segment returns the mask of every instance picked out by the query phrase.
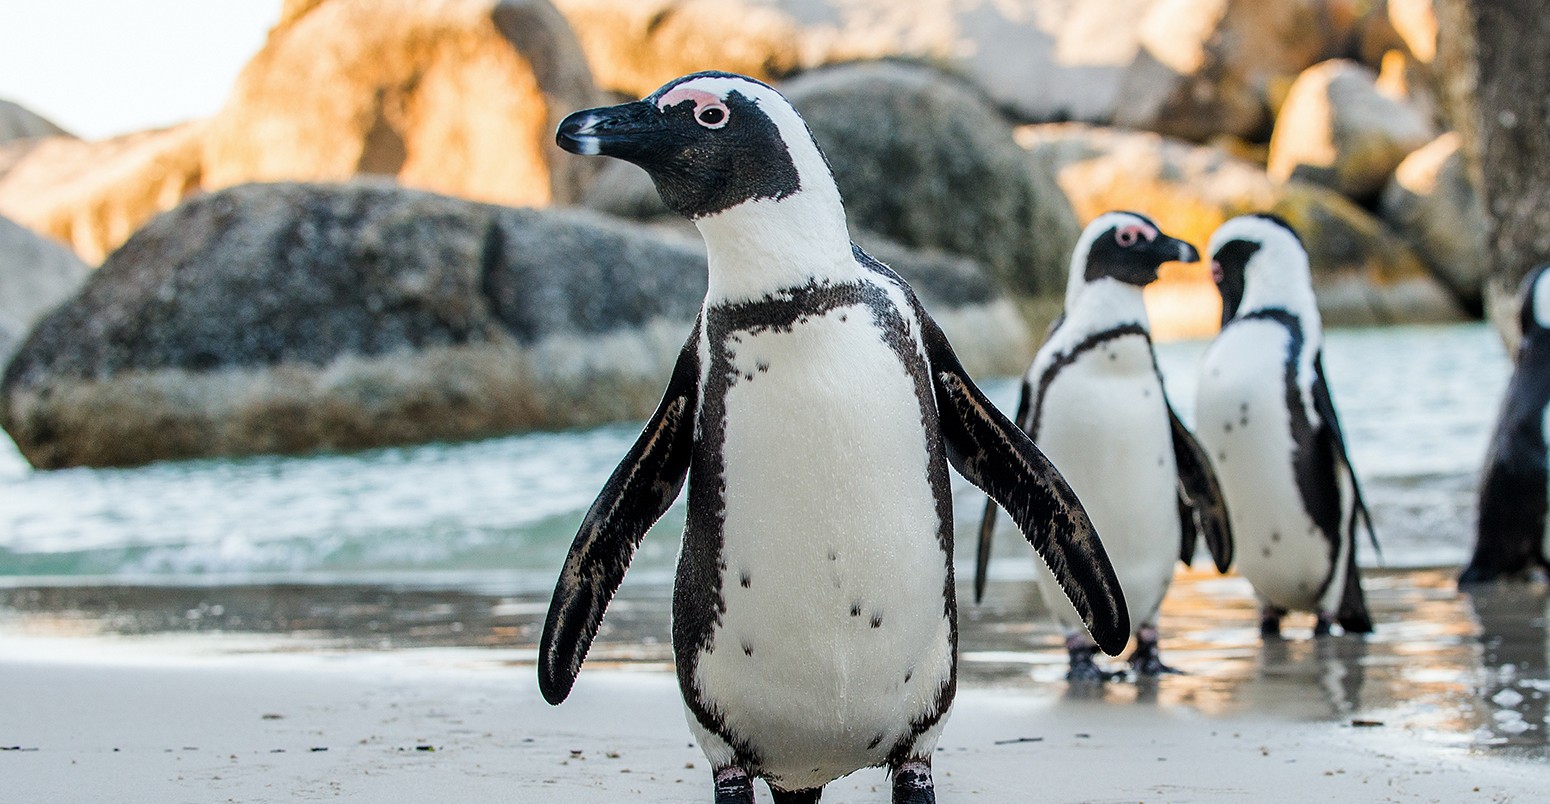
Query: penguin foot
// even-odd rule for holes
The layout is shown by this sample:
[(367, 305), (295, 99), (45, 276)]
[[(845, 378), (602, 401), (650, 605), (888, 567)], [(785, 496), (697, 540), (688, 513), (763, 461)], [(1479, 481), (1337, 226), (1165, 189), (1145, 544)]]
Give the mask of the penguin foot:
[(934, 787), (929, 759), (916, 759), (906, 761), (893, 769), (892, 804), (935, 804)]
[(1337, 615), (1326, 612), (1320, 612), (1317, 617), (1313, 633), (1314, 637), (1321, 637), (1330, 636), (1332, 632), (1332, 626), (1337, 620)]
[(1260, 633), (1263, 638), (1279, 638), (1281, 634), (1281, 621), (1286, 611), (1265, 606), (1261, 608), (1260, 623)]
[(754, 804), (753, 778), (742, 768), (733, 766), (716, 770), (714, 774), (714, 804)]
[(1103, 670), (1097, 665), (1093, 658), (1097, 651), (1096, 646), (1080, 648), (1068, 648), (1069, 664), (1066, 680), (1069, 682), (1101, 684), (1116, 678), (1123, 674)]
[(1139, 677), (1155, 677), (1165, 674), (1184, 674), (1181, 670), (1165, 665), (1160, 659), (1159, 637), (1155, 626), (1148, 624), (1136, 632), (1137, 644), (1128, 661), (1133, 672)]
[(1155, 648), (1148, 654), (1144, 655), (1138, 650), (1129, 660), (1132, 671), (1139, 677), (1157, 677), (1162, 675), (1185, 674), (1182, 670), (1166, 665), (1162, 662)]

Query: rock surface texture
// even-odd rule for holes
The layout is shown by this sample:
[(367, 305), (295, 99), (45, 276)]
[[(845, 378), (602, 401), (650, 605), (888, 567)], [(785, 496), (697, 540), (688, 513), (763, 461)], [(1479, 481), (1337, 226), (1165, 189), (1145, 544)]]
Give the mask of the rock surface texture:
[(195, 122), (161, 130), (136, 133), (101, 141), (84, 141), (69, 137), (54, 137), (12, 145), (17, 156), (8, 169), (0, 167), (0, 214), (70, 246), (88, 264), (97, 265), (150, 218), (177, 205), (200, 187), (200, 153), (204, 124)]
[(1428, 116), (1402, 98), (1386, 93), (1378, 84), (1378, 75), (1353, 61), (1331, 60), (1304, 71), (1292, 87), (1276, 123), (1270, 143), (1268, 169), (1271, 176), (1281, 182), (1293, 178), (1326, 186), (1354, 199), (1372, 199), (1382, 190), (1398, 165), (1410, 153), (1433, 139), (1437, 134)]
[(89, 269), (66, 248), (0, 216), (0, 366), (5, 362), (36, 321), (74, 293), (86, 279)]
[[(107, 260), (73, 300), (40, 323), (12, 361), (0, 387), (0, 422), (34, 466), (127, 465), (168, 458), (355, 448), (468, 437), (644, 417), (654, 406), (703, 298), (706, 268), (701, 244), (577, 209), (522, 210), (486, 205), (388, 186), (256, 184), (201, 196), (154, 220)], [(938, 258), (912, 263), (912, 279), (974, 366), (981, 348), (1000, 348), (1020, 320), (989, 278), (967, 261)]]
[(69, 136), (66, 131), (51, 121), (12, 101), (0, 100), (0, 144), (16, 140), (55, 136)]
[(494, 203), (536, 205), (573, 200), (593, 167), (584, 160), (567, 159), (553, 143), (554, 126), (566, 113), (599, 103), (584, 56), (564, 18), (545, 0), (325, 0), (290, 4), (262, 50), (247, 64), (223, 110), (213, 119), (204, 146), (204, 182), (211, 189), (256, 181), (343, 181), (361, 174), (391, 177), (405, 185)]
[(1472, 316), (1483, 314), (1483, 288), (1490, 264), (1486, 236), (1488, 223), (1474, 187), (1470, 184), (1457, 133), (1448, 133), (1410, 155), (1400, 164), (1380, 200), (1381, 217), (1408, 241), (1435, 276), (1443, 282)]

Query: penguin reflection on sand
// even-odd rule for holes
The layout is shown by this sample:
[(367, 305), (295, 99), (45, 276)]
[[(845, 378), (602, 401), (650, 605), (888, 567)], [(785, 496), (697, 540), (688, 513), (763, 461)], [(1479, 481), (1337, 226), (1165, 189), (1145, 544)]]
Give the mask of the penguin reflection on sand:
[[(1204, 453), (1169, 405), (1153, 353), (1141, 288), (1157, 279), (1159, 266), (1169, 261), (1196, 262), (1199, 258), (1193, 246), (1161, 233), (1150, 219), (1130, 212), (1110, 212), (1090, 222), (1079, 239), (1072, 258), (1064, 310), (1026, 374), (1015, 420), (1037, 443), (1078, 494), (1102, 537), (1122, 586), (1137, 642), (1129, 662), (1139, 676), (1154, 676), (1171, 670), (1159, 660), (1156, 615), (1178, 559), (1190, 563), (1201, 532), (1220, 571), (1230, 566), (1232, 544), (1221, 491)], [(1070, 681), (1103, 681), (1110, 677), (1092, 661), (1097, 649), (1046, 568), (1039, 567), (1039, 590), (1066, 633)], [(975, 577), (976, 600), (982, 597), (997, 507), (988, 500), (981, 525)]]
[(1267, 636), (1279, 635), (1281, 619), (1289, 610), (1317, 613), (1316, 635), (1326, 635), (1335, 621), (1348, 633), (1372, 632), (1356, 560), (1359, 523), (1377, 545), (1321, 364), (1322, 326), (1312, 287), (1308, 256), (1298, 235), (1279, 217), (1262, 214), (1232, 218), (1216, 230), (1209, 243), (1213, 272), (1223, 303), (1223, 327), (1203, 357), (1197, 390), (1196, 435), (1214, 463), (1227, 500), (1239, 572), (1252, 583), (1261, 606), (1261, 632)]
[(1550, 570), (1550, 532), (1547, 528), (1547, 505), (1550, 495), (1550, 474), (1547, 470), (1547, 431), (1550, 427), (1550, 310), (1550, 266), (1541, 266), (1525, 277), (1520, 311), (1521, 341), (1486, 462), (1480, 491), (1476, 546), (1473, 557), (1459, 579), (1461, 584), (1481, 583), (1503, 578), (1524, 577), (1539, 566)]
[(658, 408), (587, 514), (559, 577), (539, 648), (539, 688), (552, 704), (567, 697), (602, 617), (646, 529), (669, 507), (688, 475), (688, 512), (672, 602), (675, 664), (691, 730), (711, 763), (717, 803), (752, 803), (754, 778), (764, 778), (777, 802), (817, 801), (825, 784), (862, 767), (888, 767), (895, 802), (934, 802), (930, 762), (956, 688), (956, 624), (948, 462), (1006, 507), (1054, 571), (1102, 648), (1117, 653), (1129, 634), (1122, 592), (1090, 522), (1073, 493), (1036, 447), (971, 382), (943, 334), (901, 278), (851, 244), (838, 191), (823, 154), (802, 119), (778, 92), (752, 78), (702, 72), (673, 81), (642, 101), (575, 113), (560, 124), (557, 141), (570, 152), (624, 158), (647, 170), (667, 205), (698, 224), (710, 261), (707, 297)]

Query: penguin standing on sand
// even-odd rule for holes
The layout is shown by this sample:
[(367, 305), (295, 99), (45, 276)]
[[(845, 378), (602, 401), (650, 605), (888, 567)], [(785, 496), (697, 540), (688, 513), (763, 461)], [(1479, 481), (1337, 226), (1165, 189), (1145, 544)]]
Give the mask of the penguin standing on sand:
[(1372, 632), (1356, 560), (1359, 523), (1377, 545), (1321, 364), (1322, 328), (1311, 281), (1308, 256), (1298, 235), (1278, 216), (1259, 214), (1232, 218), (1216, 230), (1209, 243), (1213, 274), (1223, 301), (1222, 329), (1205, 354), (1197, 387), (1196, 434), (1214, 464), (1228, 503), (1238, 570), (1253, 586), (1261, 606), (1261, 633), (1279, 636), (1281, 619), (1289, 610), (1317, 613), (1316, 635), (1326, 635), (1335, 621), (1348, 633)]
[(1521, 341), (1485, 466), (1480, 492), (1475, 552), (1459, 579), (1461, 585), (1525, 576), (1537, 566), (1550, 570), (1550, 517), (1546, 517), (1550, 499), (1550, 473), (1547, 468), (1550, 421), (1550, 319), (1550, 264), (1536, 269), (1524, 279), (1520, 313)]
[(539, 683), (546, 700), (557, 704), (568, 695), (605, 610), (647, 528), (668, 508), (688, 475), (688, 512), (672, 602), (675, 664), (691, 730), (710, 760), (718, 804), (752, 804), (754, 778), (764, 778), (777, 802), (817, 802), (824, 784), (862, 767), (888, 767), (895, 802), (934, 802), (930, 761), (956, 688), (956, 626), (948, 462), (1005, 506), (1051, 568), (1102, 648), (1120, 651), (1129, 633), (1122, 593), (1093, 527), (1070, 488), (1027, 437), (995, 409), (969, 378), (937, 325), (898, 276), (851, 244), (837, 187), (812, 133), (781, 94), (754, 79), (722, 73), (699, 73), (673, 81), (641, 101), (575, 113), (560, 124), (557, 142), (569, 152), (622, 158), (646, 169), (667, 205), (698, 224), (710, 262), (707, 297), (658, 408), (587, 514), (557, 582), (539, 649)]
[[(1196, 262), (1200, 257), (1191, 245), (1163, 234), (1149, 218), (1130, 212), (1109, 212), (1090, 222), (1078, 240), (1072, 259), (1064, 310), (1025, 375), (1015, 420), (1048, 456), (1079, 496), (1103, 539), (1124, 592), (1137, 643), (1129, 661), (1138, 676), (1155, 676), (1171, 670), (1159, 660), (1156, 616), (1178, 560), (1190, 563), (1201, 533), (1219, 570), (1225, 572), (1231, 562), (1232, 541), (1220, 487), (1200, 446), (1174, 413), (1166, 397), (1152, 348), (1141, 288), (1157, 279), (1159, 266), (1169, 261)], [(1039, 567), (1039, 592), (1066, 632), (1070, 681), (1105, 681), (1111, 676), (1093, 662), (1097, 648), (1046, 568)], [(975, 584), (976, 600), (982, 597), (997, 509), (995, 502), (987, 501), (978, 544)]]

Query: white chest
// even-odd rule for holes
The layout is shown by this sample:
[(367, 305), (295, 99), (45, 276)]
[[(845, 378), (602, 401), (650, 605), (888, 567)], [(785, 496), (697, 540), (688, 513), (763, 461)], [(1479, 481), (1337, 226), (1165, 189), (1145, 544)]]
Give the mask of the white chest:
[[(1150, 620), (1168, 586), (1179, 551), (1180, 533), (1176, 510), (1176, 474), (1168, 416), (1147, 341), (1137, 334), (1113, 339), (1086, 351), (1059, 371), (1044, 388), (1036, 441), (1076, 492), (1104, 544), (1124, 591), (1133, 626)], [(1041, 591), (1058, 618), (1069, 627), (1080, 627), (1080, 620), (1040, 563)]]
[(808, 318), (791, 327), (733, 333), (728, 348), (735, 377), (725, 396), (722, 616), (712, 643), (698, 658), (696, 682), (706, 698), (720, 705), (728, 728), (754, 742), (769, 769), (797, 788), (877, 763), (908, 730), (912, 719), (930, 708), (951, 670), (950, 623), (944, 604), (949, 559), (939, 544), (937, 507), (929, 479), (925, 416), (935, 417), (934, 406), (918, 397), (915, 382), (875, 324), (871, 309), (859, 303)]
[[(1281, 608), (1311, 611), (1319, 606), (1318, 596), (1332, 570), (1330, 542), (1308, 515), (1297, 484), (1294, 462), (1295, 445), (1288, 406), (1286, 360), (1290, 336), (1285, 328), (1272, 322), (1241, 322), (1222, 335), (1207, 353), (1201, 370), (1196, 409), (1197, 438), (1209, 454), (1223, 488), (1237, 546), (1236, 566), (1262, 596)], [(1296, 404), (1305, 405), (1299, 394)]]

